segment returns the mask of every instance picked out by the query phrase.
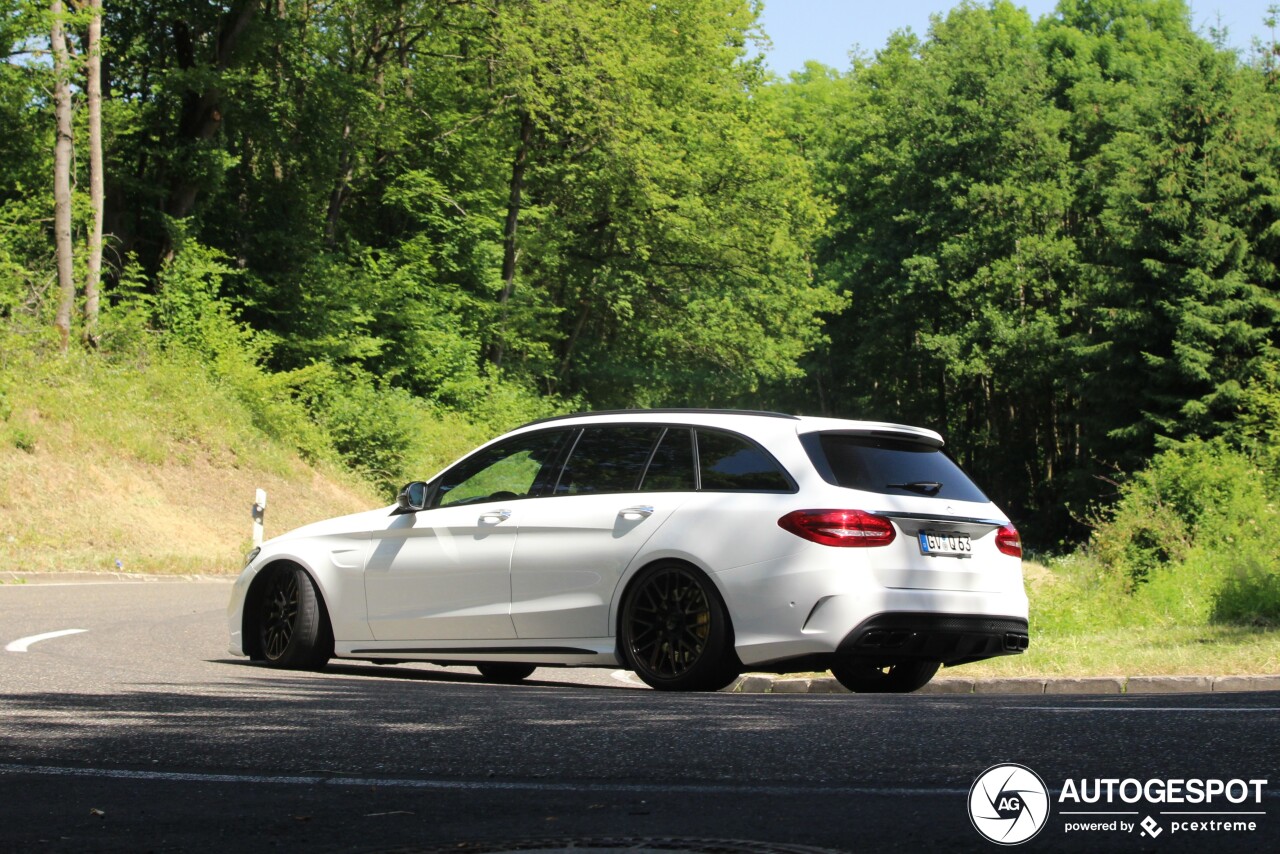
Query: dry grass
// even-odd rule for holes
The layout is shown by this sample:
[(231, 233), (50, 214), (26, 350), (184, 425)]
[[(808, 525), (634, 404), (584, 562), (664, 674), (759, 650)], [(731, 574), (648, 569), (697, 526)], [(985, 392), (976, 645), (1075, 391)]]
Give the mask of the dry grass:
[(306, 523), (383, 504), (370, 488), (333, 466), (313, 466), (252, 428), (231, 398), (201, 377), (175, 376), (173, 369), (154, 365), (124, 371), (79, 357), (61, 366), (29, 365), (25, 382), (7, 387), (8, 416), (0, 426), (0, 571), (116, 570), (157, 573), (234, 573), (251, 543), (251, 509), (257, 487), (268, 492), (267, 536)]

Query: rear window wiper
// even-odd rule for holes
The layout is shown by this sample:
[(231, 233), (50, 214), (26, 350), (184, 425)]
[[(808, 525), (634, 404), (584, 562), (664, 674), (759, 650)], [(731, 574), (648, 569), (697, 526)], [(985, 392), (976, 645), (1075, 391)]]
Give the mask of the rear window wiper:
[(929, 496), (936, 496), (943, 487), (942, 483), (934, 481), (915, 481), (915, 482), (892, 484), (886, 484), (887, 488), (900, 489), (906, 490)]

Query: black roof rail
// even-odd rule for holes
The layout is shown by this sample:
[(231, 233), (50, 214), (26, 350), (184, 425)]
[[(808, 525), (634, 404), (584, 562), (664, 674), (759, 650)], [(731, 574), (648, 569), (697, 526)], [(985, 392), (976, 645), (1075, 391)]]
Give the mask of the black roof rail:
[(653, 409), (628, 409), (588, 411), (548, 417), (529, 422), (516, 429), (568, 419), (601, 415), (663, 414), (706, 415), (741, 415), (776, 418), (792, 420), (799, 420), (799, 416), (771, 411), (759, 410), (688, 408), (655, 408)]

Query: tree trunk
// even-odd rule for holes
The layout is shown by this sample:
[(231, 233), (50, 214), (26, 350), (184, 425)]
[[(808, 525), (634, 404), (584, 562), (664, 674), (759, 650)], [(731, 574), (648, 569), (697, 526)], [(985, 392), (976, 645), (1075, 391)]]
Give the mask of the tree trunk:
[(72, 248), (72, 210), (70, 174), (73, 151), (69, 57), (65, 35), (64, 6), (61, 0), (52, 0), (50, 8), (52, 17), (51, 40), (55, 76), (54, 95), (56, 126), (54, 181), (56, 263), (59, 283), (59, 300), (55, 323), (59, 333), (61, 350), (65, 353), (69, 346), (71, 319), (75, 296)]
[(324, 232), (326, 243), (331, 247), (335, 246), (341, 215), (342, 207), (346, 199), (350, 183), (354, 176), (356, 160), (350, 140), (352, 129), (351, 123), (347, 122), (344, 126), (342, 135), (343, 149), (339, 159), (339, 176), (330, 195)]
[(532, 118), (526, 110), (520, 113), (520, 137), (513, 164), (507, 215), (504, 227), (502, 277), (503, 287), (499, 297), (500, 315), (496, 336), (490, 351), (490, 361), (500, 369), (504, 356), (503, 336), (507, 312), (507, 304), (514, 291), (518, 251), (517, 237), (519, 216), (521, 208), (528, 149), (532, 133)]
[[(218, 82), (211, 82), (204, 89), (188, 91), (184, 97), (178, 129), (178, 145), (194, 147), (214, 137), (222, 125), (223, 92)], [(240, 41), (259, 9), (260, 0), (239, 0), (221, 19), (213, 43), (214, 52), (211, 70), (218, 73), (210, 76), (213, 81), (221, 81), (221, 74), (233, 65)], [(176, 220), (186, 218), (193, 209), (201, 188), (194, 175), (181, 173), (172, 178), (164, 213)], [(193, 33), (185, 22), (180, 22), (174, 27), (173, 38), (179, 68), (189, 71), (200, 64), (198, 53), (205, 34)], [(171, 258), (175, 248), (167, 238), (162, 258)]]
[(92, 16), (89, 23), (87, 51), (87, 76), (88, 124), (90, 155), (89, 171), (92, 218), (88, 243), (87, 274), (85, 288), (84, 325), (83, 335), (85, 343), (95, 348), (98, 343), (98, 325), (104, 207), (104, 188), (102, 134), (101, 39), (102, 15), (102, 0), (88, 0), (87, 4)]

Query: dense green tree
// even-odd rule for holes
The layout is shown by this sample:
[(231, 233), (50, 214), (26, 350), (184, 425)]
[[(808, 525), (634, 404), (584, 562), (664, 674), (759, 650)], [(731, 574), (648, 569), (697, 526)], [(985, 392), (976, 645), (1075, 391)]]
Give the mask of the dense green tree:
[(1072, 117), (1069, 129), (1076, 169), (1075, 234), (1085, 264), (1081, 282), (1087, 322), (1078, 338), (1082, 428), (1091, 454), (1101, 464), (1131, 469), (1151, 455), (1157, 442), (1218, 435), (1237, 416), (1241, 387), (1260, 376), (1266, 362), (1275, 360), (1276, 278), (1274, 237), (1267, 236), (1277, 216), (1277, 108), (1259, 73), (1191, 33), (1186, 7), (1178, 0), (1116, 0), (1086, 3), (1069, 0), (1060, 4), (1061, 20), (1045, 24), (1046, 48), (1057, 77), (1057, 88)]
[(1043, 485), (1076, 453), (1069, 417), (1073, 402), (1063, 380), (1070, 376), (1063, 341), (1075, 308), (1071, 288), (1077, 251), (1065, 232), (1071, 192), (1063, 113), (1049, 97), (1052, 81), (1026, 12), (999, 1), (988, 8), (965, 4), (933, 23), (927, 42), (901, 33), (870, 63), (858, 63), (850, 77), (849, 109), (857, 116), (838, 155), (839, 210), (824, 250), (827, 271), (850, 290), (852, 305), (832, 326), (832, 341), (823, 367), (830, 408), (839, 414), (923, 423), (943, 431), (997, 497), (1021, 512), (1043, 499)]
[(126, 245), (158, 265), (178, 230), (223, 250), (248, 272), (229, 284), (251, 323), (279, 336), (274, 358), (281, 369), (322, 361), (359, 366), (421, 395), (466, 407), (498, 371), (515, 382), (600, 404), (727, 400), (767, 379), (797, 374), (797, 361), (820, 338), (820, 312), (833, 305), (831, 292), (812, 280), (808, 251), (823, 217), (803, 162), (776, 128), (773, 114), (753, 96), (765, 84), (758, 60), (747, 57), (758, 9), (744, 0), (657, 3), (507, 0), (487, 6), (443, 0), (388, 0), (323, 4), (137, 2), (117, 7), (117, 91), (129, 126), (120, 146), (138, 169), (122, 185)]
[(816, 313), (834, 305), (829, 291), (811, 281), (807, 253), (823, 213), (813, 198), (807, 167), (772, 122), (772, 113), (751, 95), (764, 83), (758, 61), (744, 60), (755, 11), (737, 0), (703, 0), (697, 3), (529, 4), (512, 23), (509, 38), (529, 40), (524, 54), (537, 59), (515, 90), (532, 123), (528, 141), (525, 196), (537, 229), (522, 242), (521, 287), (511, 295), (530, 320), (555, 323), (544, 350), (525, 349), (529, 367), (551, 390), (583, 394), (597, 403), (717, 402), (751, 390), (761, 380), (794, 374), (796, 360), (817, 341)]
[[(105, 5), (102, 122), (106, 192), (106, 348), (144, 339), (148, 323), (174, 348), (199, 355), (268, 422), (309, 407), (311, 429), (292, 424), (311, 454), (331, 450), (388, 485), (400, 474), (422, 413), (454, 409), (487, 429), (563, 406), (747, 404), (925, 424), (943, 431), (959, 456), (1040, 545), (1072, 533), (1067, 508), (1099, 498), (1117, 473), (1137, 469), (1162, 446), (1223, 435), (1240, 445), (1273, 436), (1280, 206), (1280, 117), (1273, 50), (1243, 61), (1193, 32), (1184, 0), (1065, 0), (1038, 24), (1012, 2), (961, 3), (920, 37), (900, 32), (845, 74), (815, 64), (781, 82), (763, 70), (758, 0), (115, 0)], [(53, 227), (54, 120), (48, 0), (0, 1), (0, 317), (36, 314), (47, 327), (56, 301)], [(71, 232), (78, 247), (95, 233), (87, 195), (73, 193)], [(78, 80), (92, 14), (65, 16)], [(91, 187), (90, 158), (77, 158), (71, 187)]]
[(42, 273), (52, 268), (52, 244), (43, 225), (52, 214), (52, 123), (41, 107), (47, 100), (47, 68), (35, 61), (34, 54), (41, 38), (46, 38), (41, 14), (45, 5), (27, 0), (0, 0), (0, 128), (5, 129), (0, 135), (0, 319), (21, 308), (33, 309), (46, 296), (48, 284)]

